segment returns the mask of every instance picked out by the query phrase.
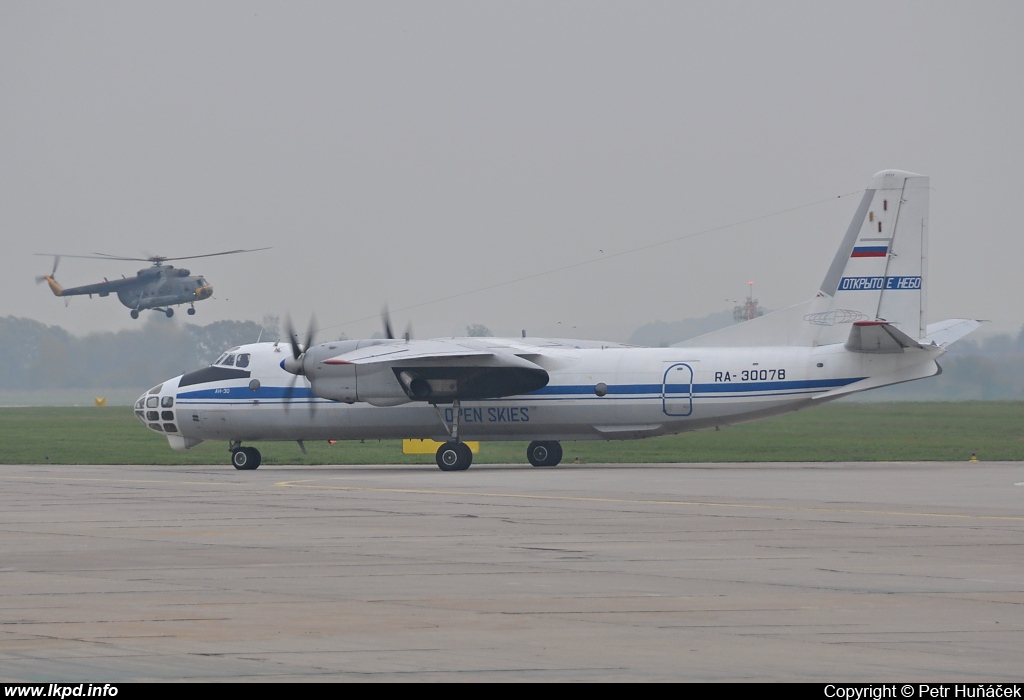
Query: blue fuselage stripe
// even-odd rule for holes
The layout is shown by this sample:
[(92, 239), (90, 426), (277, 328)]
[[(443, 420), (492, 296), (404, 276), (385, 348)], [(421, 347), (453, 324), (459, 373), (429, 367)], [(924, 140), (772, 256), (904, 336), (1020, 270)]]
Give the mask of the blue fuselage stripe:
[[(611, 399), (677, 397), (681, 395), (711, 398), (715, 396), (770, 396), (815, 393), (861, 381), (862, 377), (847, 378), (759, 382), (725, 382), (698, 384), (629, 384), (608, 386), (607, 393)], [(270, 387), (262, 386), (254, 392), (247, 386), (193, 390), (177, 394), (177, 402), (194, 404), (212, 402), (248, 403), (254, 401), (304, 402), (327, 401), (318, 397), (307, 387)], [(544, 400), (596, 397), (593, 385), (551, 385), (516, 398), (536, 398)]]

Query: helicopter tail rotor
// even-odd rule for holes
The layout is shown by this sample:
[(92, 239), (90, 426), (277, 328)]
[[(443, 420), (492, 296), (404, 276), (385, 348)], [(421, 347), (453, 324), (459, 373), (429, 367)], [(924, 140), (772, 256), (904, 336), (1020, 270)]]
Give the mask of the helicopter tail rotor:
[(60, 259), (60, 255), (55, 255), (53, 266), (51, 273), (47, 275), (38, 276), (35, 278), (37, 285), (43, 282), (47, 282), (54, 295), (59, 297), (63, 295), (63, 289), (56, 281), (54, 277), (59, 264)]

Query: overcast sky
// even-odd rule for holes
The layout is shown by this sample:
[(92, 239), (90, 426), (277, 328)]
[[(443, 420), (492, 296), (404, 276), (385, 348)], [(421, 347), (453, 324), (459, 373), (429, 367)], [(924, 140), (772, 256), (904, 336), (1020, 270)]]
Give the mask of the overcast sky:
[[(182, 256), (270, 245), (274, 250), (179, 263), (210, 279), (216, 295), (179, 323), (291, 314), (301, 330), (315, 311), (324, 338), (367, 336), (380, 329), (379, 309), (389, 303), (397, 330), (411, 320), (417, 338), (463, 333), (467, 323), (483, 323), (498, 333), (624, 340), (641, 323), (697, 317), (732, 307), (752, 279), (761, 305), (777, 309), (813, 297), (872, 174), (894, 167), (931, 176), (930, 321), (956, 316), (991, 319), (990, 329), (1016, 333), (1024, 322), (1020, 190), (1024, 3), (1014, 2), (251, 2), (5, 2), (0, 9), (0, 314), (29, 317), (79, 333), (139, 326), (115, 299), (74, 298), (68, 307), (33, 280), (53, 263), (32, 253)], [(67, 287), (134, 273), (146, 264), (63, 259), (56, 278)]]

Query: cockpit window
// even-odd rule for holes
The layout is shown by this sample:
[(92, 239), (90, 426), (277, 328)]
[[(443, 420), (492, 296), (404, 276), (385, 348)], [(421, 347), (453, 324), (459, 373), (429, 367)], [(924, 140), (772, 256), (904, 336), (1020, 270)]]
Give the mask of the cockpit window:
[(216, 365), (222, 364), (225, 359), (226, 359), (227, 355), (227, 353), (223, 353), (220, 357), (217, 358), (213, 364)]
[(162, 389), (162, 384), (156, 386), (149, 390), (148, 394), (152, 395), (159, 394), (161, 389)]
[(234, 355), (230, 355), (221, 363), (225, 366), (234, 366), (235, 357)]
[(249, 364), (250, 355), (248, 353), (244, 353), (237, 356), (237, 360), (235, 366), (242, 368), (247, 367)]

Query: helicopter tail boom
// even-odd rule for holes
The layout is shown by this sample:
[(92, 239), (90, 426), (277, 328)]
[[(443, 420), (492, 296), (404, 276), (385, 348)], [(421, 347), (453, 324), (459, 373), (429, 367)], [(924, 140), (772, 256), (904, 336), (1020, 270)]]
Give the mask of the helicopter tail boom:
[(47, 275), (43, 277), (43, 278), (47, 283), (51, 290), (55, 296), (59, 297), (63, 296), (63, 289), (51, 275)]

